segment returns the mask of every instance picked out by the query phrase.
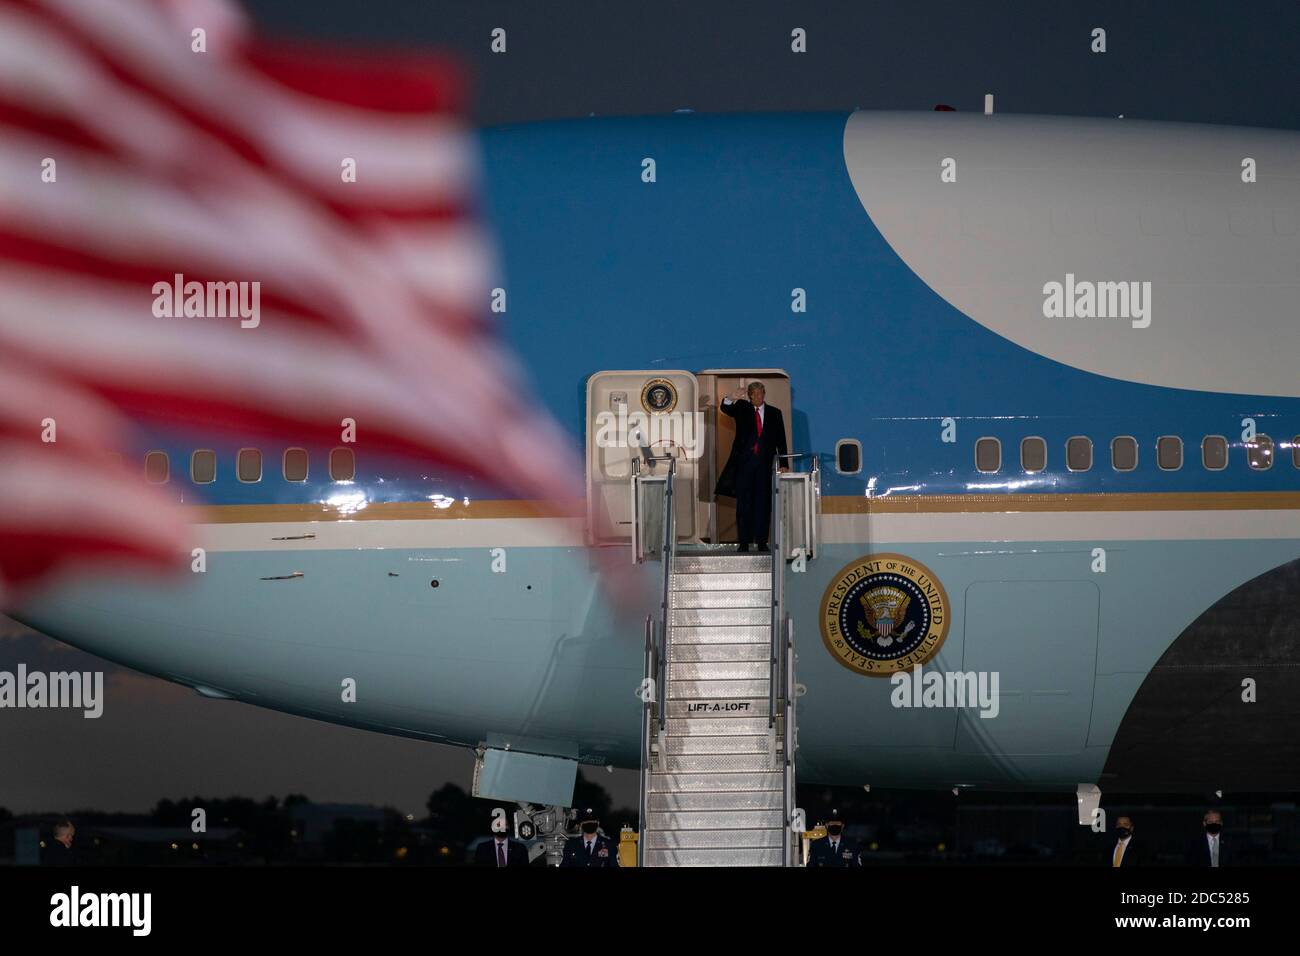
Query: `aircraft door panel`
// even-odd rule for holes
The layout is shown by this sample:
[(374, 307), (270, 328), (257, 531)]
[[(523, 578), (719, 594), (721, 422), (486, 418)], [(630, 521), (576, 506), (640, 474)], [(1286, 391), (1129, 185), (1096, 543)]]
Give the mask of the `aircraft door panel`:
[(699, 386), (693, 373), (677, 370), (615, 371), (598, 372), (587, 381), (586, 440), (588, 539), (594, 543), (619, 543), (631, 541), (632, 514), (630, 485), (634, 459), (639, 459), (642, 473), (659, 474), (667, 467), (666, 462), (651, 460), (670, 455), (676, 458), (675, 505), (679, 540), (688, 541), (697, 539), (696, 516), (697, 478), (703, 439), (696, 413)]

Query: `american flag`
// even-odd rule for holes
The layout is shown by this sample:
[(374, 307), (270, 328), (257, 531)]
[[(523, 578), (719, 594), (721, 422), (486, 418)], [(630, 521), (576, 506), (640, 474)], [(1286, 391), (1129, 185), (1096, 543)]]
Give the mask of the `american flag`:
[[(460, 115), (465, 93), (458, 72), (444, 61), (422, 55), (338, 50), (261, 42), (238, 8), (213, 0), (0, 0), (0, 596), (81, 558), (110, 554), (178, 565), (188, 550), (181, 516), (155, 498), (135, 473), (105, 465), (109, 449), (130, 447), (132, 421), (337, 444), (344, 418), (357, 422), (358, 447), (401, 451), (479, 477), (522, 497), (553, 500), (575, 497), (567, 441), (526, 392), (523, 373), (495, 341), (486, 314), (494, 261), (475, 212), (477, 155)], [(159, 317), (155, 283), (259, 283), (261, 312), (255, 328), (230, 317)]]

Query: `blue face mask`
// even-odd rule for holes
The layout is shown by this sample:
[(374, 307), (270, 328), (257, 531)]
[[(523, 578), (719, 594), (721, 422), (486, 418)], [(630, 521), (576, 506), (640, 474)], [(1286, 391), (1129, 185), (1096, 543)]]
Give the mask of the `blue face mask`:
[(1131, 836), (1132, 831), (1130, 828), (1122, 827), (1118, 827), (1115, 832), (1118, 838), (1123, 839)]

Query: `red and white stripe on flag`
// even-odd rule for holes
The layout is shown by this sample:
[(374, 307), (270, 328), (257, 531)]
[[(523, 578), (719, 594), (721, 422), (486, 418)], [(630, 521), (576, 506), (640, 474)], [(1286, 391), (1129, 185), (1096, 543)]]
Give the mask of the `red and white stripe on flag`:
[[(96, 457), (130, 443), (129, 421), (139, 421), (336, 444), (343, 418), (357, 422), (358, 448), (400, 451), (483, 479), (523, 497), (554, 500), (576, 497), (568, 441), (525, 391), (522, 373), (496, 341), (485, 319), (493, 259), (475, 212), (477, 155), (461, 119), (462, 83), (455, 68), (429, 56), (264, 44), (252, 36), (239, 9), (214, 0), (0, 0), (0, 352), (36, 395), (61, 398), (57, 443), (43, 440), (42, 420), (57, 418), (27, 400), (0, 410), (0, 584), (37, 578), (80, 554), (116, 549), (178, 564), (179, 520), (128, 476), (85, 466), (76, 455)], [(259, 283), (258, 319), (155, 316), (155, 283)], [(17, 402), (14, 388), (4, 389), (0, 401)]]

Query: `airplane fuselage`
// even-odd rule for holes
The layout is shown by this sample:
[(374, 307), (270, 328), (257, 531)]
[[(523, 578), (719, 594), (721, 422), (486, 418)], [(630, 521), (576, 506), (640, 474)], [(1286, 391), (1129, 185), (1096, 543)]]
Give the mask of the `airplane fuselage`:
[[(1300, 390), (1297, 303), (1300, 137), (1293, 133), (1109, 120), (859, 113), (579, 120), (485, 130), (487, 193), (505, 261), (503, 329), (546, 406), (582, 449), (593, 435), (587, 383), (603, 371), (682, 375), (709, 416), (722, 378), (777, 375), (788, 382), (792, 451), (819, 456), (823, 479), (820, 553), (785, 581), (800, 663), (800, 782), (1039, 789), (1293, 789), (1300, 785), (1300, 732), (1291, 702), (1300, 690)], [(282, 478), (282, 443), (156, 432), (134, 454), (163, 450), (172, 466), (162, 491), (195, 510), (194, 547), (206, 549), (206, 569), (172, 581), (73, 578), (20, 614), (42, 631), (114, 661), (225, 697), (338, 723), (469, 747), (486, 743), (624, 767), (639, 765), (643, 617), (658, 605), (659, 566), (632, 568), (644, 600), (615, 606), (601, 583), (608, 554), (631, 553), (626, 542), (593, 543), (591, 508), (581, 499), (540, 508), (454, 474), (367, 452), (361, 432), (353, 481), (331, 480), (326, 447), (310, 447), (306, 481)], [(897, 706), (894, 663), (855, 667), (830, 638), (834, 588), (855, 567), (894, 554), (942, 586), (946, 631), (925, 670), (999, 675), (996, 718), (969, 707)], [(263, 450), (262, 480), (239, 482), (233, 463), (246, 445)], [(188, 471), (195, 449), (216, 451), (216, 481), (196, 485)], [(707, 537), (712, 487), (698, 476), (695, 537)], [(859, 469), (836, 456), (843, 442), (861, 443)]]

